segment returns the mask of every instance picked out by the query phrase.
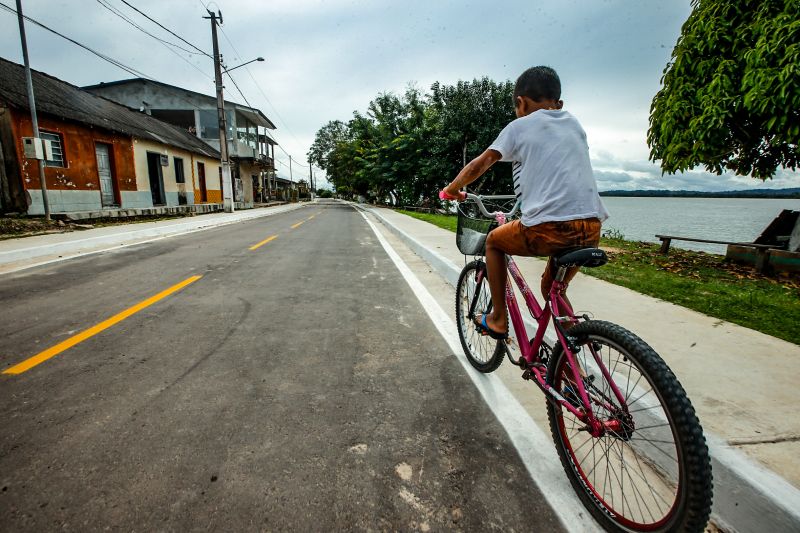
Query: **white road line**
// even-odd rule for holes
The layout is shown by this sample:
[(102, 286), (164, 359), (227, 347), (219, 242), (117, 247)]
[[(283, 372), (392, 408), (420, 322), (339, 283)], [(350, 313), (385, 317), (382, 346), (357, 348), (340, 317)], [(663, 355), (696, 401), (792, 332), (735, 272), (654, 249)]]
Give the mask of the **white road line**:
[[(602, 530), (584, 506), (572, 488), (562, 468), (551, 438), (544, 433), (497, 376), (490, 374), (482, 374), (473, 369), (466, 360), (457, 333), (455, 322), (445, 313), (431, 294), (413, 273), (366, 215), (359, 211), (418, 299), (439, 332), (462, 365), (488, 405), (508, 434), (533, 480), (550, 506), (569, 532), (593, 532)], [(538, 390), (531, 385), (532, 393), (541, 394)]]

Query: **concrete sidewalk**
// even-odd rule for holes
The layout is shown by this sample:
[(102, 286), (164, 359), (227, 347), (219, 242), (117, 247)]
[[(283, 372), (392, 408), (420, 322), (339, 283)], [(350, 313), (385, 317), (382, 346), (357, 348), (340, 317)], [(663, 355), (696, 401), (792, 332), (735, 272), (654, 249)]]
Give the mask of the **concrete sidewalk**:
[[(800, 529), (800, 464), (795, 458), (800, 455), (800, 420), (793, 405), (799, 399), (795, 379), (800, 372), (800, 347), (746, 328), (725, 322), (579, 273), (571, 285), (570, 296), (577, 310), (591, 311), (591, 316), (620, 324), (639, 335), (660, 354), (676, 374), (686, 390), (704, 427), (712, 454), (715, 482), (715, 515), (732, 528), (741, 531), (793, 530)], [(465, 260), (456, 247), (454, 233), (388, 209), (370, 208), (371, 212), (453, 285)], [(518, 264), (529, 283), (536, 289), (545, 264), (541, 259), (517, 258)]]
[(21, 270), (29, 267), (120, 247), (143, 243), (157, 239), (276, 214), (300, 208), (307, 203), (283, 205), (237, 211), (233, 213), (214, 213), (176, 219), (101, 227), (87, 230), (8, 239), (0, 241), (0, 274)]

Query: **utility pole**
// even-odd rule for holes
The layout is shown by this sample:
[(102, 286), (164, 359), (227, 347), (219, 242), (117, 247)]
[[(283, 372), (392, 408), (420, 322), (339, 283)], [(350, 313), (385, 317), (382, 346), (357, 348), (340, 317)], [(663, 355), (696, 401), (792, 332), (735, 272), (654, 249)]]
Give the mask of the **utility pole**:
[[(34, 143), (40, 144), (41, 142), (35, 103), (31, 71), (29, 61), (21, 0), (16, 0), (19, 28), (26, 76), (28, 100), (31, 114)], [(45, 218), (48, 222), (51, 218), (47, 190), (45, 174), (45, 158), (38, 160), (40, 184)]]
[(290, 198), (294, 198), (294, 186), (292, 170), (292, 157), (290, 154), (289, 159), (290, 181)]
[(313, 177), (311, 160), (310, 157), (308, 161), (309, 165), (309, 173), (310, 195), (312, 201), (314, 198), (315, 191), (313, 181)]
[(222, 182), (223, 208), (225, 212), (233, 213), (234, 209), (230, 165), (228, 157), (227, 136), (227, 128), (224, 107), (223, 86), (222, 82), (221, 59), (219, 53), (217, 34), (217, 19), (222, 23), (222, 18), (221, 11), (218, 11), (218, 15), (207, 9), (209, 16), (203, 18), (210, 19), (211, 23), (212, 32), (213, 54), (217, 100), (218, 118), (220, 145), (220, 153), (222, 172)]

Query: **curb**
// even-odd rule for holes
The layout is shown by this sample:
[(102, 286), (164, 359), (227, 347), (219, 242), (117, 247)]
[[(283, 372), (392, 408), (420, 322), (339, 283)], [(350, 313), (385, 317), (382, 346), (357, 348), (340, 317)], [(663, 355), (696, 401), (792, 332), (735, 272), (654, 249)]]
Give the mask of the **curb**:
[[(121, 246), (132, 244), (139, 244), (153, 240), (189, 233), (286, 212), (301, 208), (307, 204), (294, 204), (283, 208), (278, 207), (274, 209), (266, 208), (248, 210), (246, 214), (241, 215), (235, 213), (225, 217), (221, 217), (213, 220), (192, 220), (164, 227), (156, 227), (106, 235), (97, 236), (50, 244), (44, 244), (10, 251), (0, 252), (0, 268), (11, 263), (33, 260), (34, 262), (21, 265), (3, 273), (13, 272), (45, 263), (109, 250)], [(46, 259), (41, 262), (35, 262), (36, 258)], [(58, 255), (57, 259), (51, 258)]]
[[(764, 467), (730, 446), (721, 437), (705, 432), (706, 439), (712, 463), (714, 494), (712, 518), (716, 525), (725, 531), (748, 532), (779, 531), (800, 531), (800, 490), (772, 471)], [(453, 262), (423, 245), (412, 236), (396, 226), (372, 208), (356, 205), (360, 209), (367, 211), (381, 221), (384, 226), (397, 236), (451, 285), (456, 285), (461, 270)], [(534, 324), (526, 319), (527, 326)], [(551, 345), (553, 340), (545, 338)]]

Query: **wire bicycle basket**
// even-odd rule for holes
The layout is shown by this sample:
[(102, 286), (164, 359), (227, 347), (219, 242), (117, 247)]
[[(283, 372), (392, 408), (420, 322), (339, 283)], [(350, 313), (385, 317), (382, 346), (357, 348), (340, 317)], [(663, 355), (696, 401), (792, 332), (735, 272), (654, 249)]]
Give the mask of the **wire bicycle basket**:
[(463, 202), (457, 206), (457, 220), (456, 243), (460, 252), (465, 255), (485, 255), (485, 248), (487, 236), (490, 231), (498, 226), (497, 221), (493, 219), (488, 219), (482, 216), (474, 202)]

